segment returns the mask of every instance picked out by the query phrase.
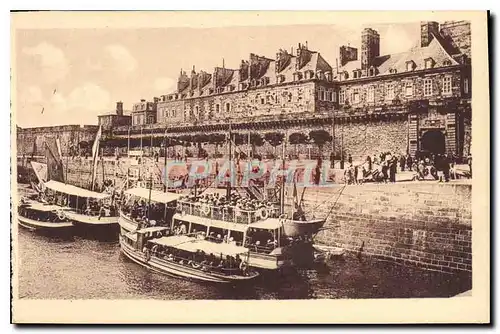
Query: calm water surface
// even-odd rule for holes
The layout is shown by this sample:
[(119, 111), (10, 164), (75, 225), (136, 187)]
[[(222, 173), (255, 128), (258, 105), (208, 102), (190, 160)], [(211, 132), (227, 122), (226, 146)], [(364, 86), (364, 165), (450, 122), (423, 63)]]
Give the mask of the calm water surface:
[(325, 265), (319, 265), (310, 269), (290, 270), (283, 274), (269, 274), (260, 276), (253, 284), (237, 287), (211, 285), (167, 277), (151, 272), (125, 258), (120, 252), (118, 242), (104, 242), (76, 237), (71, 240), (44, 236), (19, 228), (19, 288), (20, 298), (33, 299), (126, 299), (143, 298), (173, 300), (178, 299), (297, 299), (320, 298), (380, 298), (403, 297), (447, 297), (470, 289), (471, 283), (470, 278), (453, 276), (403, 267), (387, 263), (353, 257), (330, 261)]

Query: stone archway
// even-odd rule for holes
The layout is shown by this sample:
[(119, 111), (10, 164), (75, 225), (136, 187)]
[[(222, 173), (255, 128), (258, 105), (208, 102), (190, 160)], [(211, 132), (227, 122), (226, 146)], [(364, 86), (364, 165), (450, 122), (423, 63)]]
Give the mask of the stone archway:
[(428, 130), (424, 132), (420, 140), (421, 146), (421, 150), (430, 152), (434, 154), (445, 154), (446, 150), (445, 136), (441, 130), (434, 129), (436, 130)]

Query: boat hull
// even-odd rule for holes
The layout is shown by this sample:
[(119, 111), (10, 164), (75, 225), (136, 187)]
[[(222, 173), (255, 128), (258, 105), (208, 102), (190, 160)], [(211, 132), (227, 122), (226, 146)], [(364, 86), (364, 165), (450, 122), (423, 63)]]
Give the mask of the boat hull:
[(325, 223), (325, 219), (321, 219), (306, 221), (290, 220), (288, 219), (283, 222), (284, 232), (287, 237), (298, 237), (307, 235), (311, 237), (315, 235), (322, 228)]
[(47, 222), (35, 220), (25, 217), (18, 215), (18, 222), (19, 226), (29, 230), (38, 232), (43, 233), (52, 234), (50, 233), (57, 234), (63, 234), (72, 233), (74, 227), (72, 223), (67, 221)]
[(103, 217), (99, 219), (95, 216), (88, 216), (69, 211), (65, 211), (66, 217), (71, 221), (75, 228), (75, 234), (85, 238), (111, 241), (117, 241), (119, 232), (118, 217)]
[(226, 276), (213, 274), (162, 259), (155, 256), (151, 256), (150, 260), (146, 262), (146, 257), (143, 253), (136, 250), (132, 247), (126, 244), (120, 236), (120, 247), (123, 254), (132, 261), (148, 269), (158, 273), (172, 277), (182, 278), (196, 281), (214, 283), (231, 284), (235, 284), (243, 282), (247, 282), (258, 277), (258, 273), (248, 277), (230, 275)]

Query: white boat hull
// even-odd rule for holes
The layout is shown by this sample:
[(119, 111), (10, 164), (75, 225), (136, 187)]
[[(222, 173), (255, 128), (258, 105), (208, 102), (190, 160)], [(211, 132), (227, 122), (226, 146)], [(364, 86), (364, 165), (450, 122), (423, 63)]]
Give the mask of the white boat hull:
[(73, 228), (73, 224), (70, 222), (63, 221), (51, 222), (47, 222), (35, 220), (18, 215), (18, 221), (19, 225), (28, 229), (33, 230), (55, 230), (53, 231), (67, 230)]

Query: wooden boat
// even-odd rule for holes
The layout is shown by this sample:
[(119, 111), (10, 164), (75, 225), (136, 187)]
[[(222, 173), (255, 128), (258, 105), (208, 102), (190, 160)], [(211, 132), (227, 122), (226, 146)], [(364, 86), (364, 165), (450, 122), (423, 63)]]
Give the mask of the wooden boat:
[(47, 232), (49, 231), (66, 232), (72, 230), (73, 224), (65, 218), (61, 212), (61, 207), (47, 204), (33, 200), (24, 200), (18, 207), (18, 219), (19, 225), (27, 229)]
[(196, 259), (196, 255), (202, 251), (206, 254), (225, 256), (243, 255), (249, 251), (245, 248), (231, 245), (219, 245), (187, 235), (168, 235), (169, 231), (168, 227), (148, 227), (120, 235), (120, 245), (122, 253), (131, 260), (144, 267), (153, 271), (170, 276), (205, 282), (218, 283), (235, 283), (249, 281), (258, 277), (259, 273), (249, 270), (244, 261), (238, 268), (230, 268), (218, 267)]
[(101, 212), (92, 212), (89, 210), (81, 210), (82, 205), (88, 205), (90, 201), (95, 201), (100, 203), (104, 206), (106, 204), (110, 204), (111, 194), (94, 192), (86, 189), (67, 184), (52, 180), (44, 183), (44, 188), (52, 191), (56, 194), (60, 194), (65, 197), (66, 205), (61, 207), (64, 216), (76, 226), (80, 228), (89, 229), (108, 229), (111, 231), (118, 229), (118, 216), (116, 213), (112, 213), (108, 210), (102, 209)]
[(318, 231), (322, 228), (326, 221), (325, 219), (316, 219), (305, 221), (298, 220), (284, 219), (283, 221), (284, 233), (289, 237), (298, 237), (307, 235), (312, 236), (316, 235)]
[(284, 233), (282, 221), (277, 218), (277, 209), (269, 208), (265, 210), (247, 210), (225, 207), (211, 206), (207, 204), (198, 202), (190, 202), (185, 199), (178, 199), (177, 213), (172, 218), (171, 231), (184, 228), (186, 233), (202, 233), (207, 236), (206, 240), (216, 243), (232, 243), (248, 248), (249, 252), (248, 265), (254, 268), (270, 270), (276, 270), (292, 264), (293, 250), (295, 246), (288, 239)]
[(149, 220), (154, 221), (156, 226), (170, 226), (170, 221), (176, 209), (176, 201), (183, 195), (171, 192), (164, 192), (138, 187), (128, 189), (124, 193), (128, 198), (124, 206), (120, 209), (118, 221), (122, 234), (128, 232), (132, 231), (137, 229), (139, 224), (138, 219), (143, 217), (135, 217), (130, 210), (125, 210), (126, 207), (130, 207), (133, 201), (137, 199), (148, 200), (149, 203), (153, 202), (161, 206), (159, 211), (149, 212)]

